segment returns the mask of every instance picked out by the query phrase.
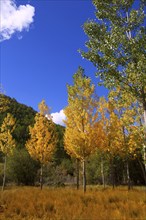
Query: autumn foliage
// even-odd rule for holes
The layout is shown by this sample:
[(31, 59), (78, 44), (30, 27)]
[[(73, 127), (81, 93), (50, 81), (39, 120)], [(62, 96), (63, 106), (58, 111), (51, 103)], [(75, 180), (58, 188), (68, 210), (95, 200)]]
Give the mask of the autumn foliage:
[(43, 180), (43, 165), (46, 165), (50, 160), (55, 149), (56, 141), (55, 130), (55, 126), (49, 114), (48, 113), (48, 108), (43, 99), (42, 101), (39, 105), (40, 113), (37, 113), (35, 117), (35, 123), (33, 127), (29, 127), (30, 134), (30, 138), (26, 143), (26, 147), (29, 153), (32, 157), (33, 158), (39, 161), (41, 165), (41, 169), (40, 178), (41, 188), (42, 190)]
[(100, 141), (100, 137), (99, 133), (101, 128), (98, 122), (98, 113), (96, 110), (98, 103), (98, 99), (95, 92), (95, 86), (91, 83), (91, 79), (84, 75), (84, 71), (80, 66), (78, 70), (73, 76), (74, 82), (74, 86), (68, 85), (68, 106), (65, 108), (64, 112), (66, 116), (65, 125), (66, 123), (66, 128), (64, 138), (64, 146), (66, 150), (69, 155), (78, 159), (83, 162), (83, 173), (84, 191), (86, 191), (86, 172), (85, 167), (86, 159), (92, 154), (96, 151), (99, 146)]

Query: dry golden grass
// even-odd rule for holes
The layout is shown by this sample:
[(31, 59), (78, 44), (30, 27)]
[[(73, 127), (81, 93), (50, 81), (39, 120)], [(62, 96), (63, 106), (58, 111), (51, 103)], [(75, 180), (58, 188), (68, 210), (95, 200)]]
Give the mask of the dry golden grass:
[(89, 188), (85, 194), (80, 190), (73, 189), (67, 188), (61, 188), (55, 189), (45, 188), (41, 191), (39, 188), (27, 187), (22, 187), (18, 188), (8, 189), (0, 193), (0, 220), (40, 220), (107, 220), (128, 220), (132, 219), (136, 220), (146, 220), (146, 191), (143, 189), (135, 189), (128, 192), (126, 188), (119, 188), (114, 190), (108, 189), (103, 190), (95, 187), (93, 188)]

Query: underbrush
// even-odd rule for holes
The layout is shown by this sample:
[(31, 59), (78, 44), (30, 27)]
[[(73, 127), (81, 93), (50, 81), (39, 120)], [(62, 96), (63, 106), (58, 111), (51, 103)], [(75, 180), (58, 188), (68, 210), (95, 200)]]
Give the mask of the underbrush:
[(109, 188), (105, 189), (96, 188), (89, 188), (85, 194), (80, 190), (73, 189), (69, 188), (45, 188), (41, 191), (39, 188), (31, 187), (20, 187), (16, 188), (7, 189), (3, 192), (0, 193), (0, 219), (3, 220), (45, 220), (105, 220), (128, 220), (133, 219), (142, 220), (146, 220), (146, 191), (140, 188), (129, 191), (125, 188), (118, 188), (114, 190)]

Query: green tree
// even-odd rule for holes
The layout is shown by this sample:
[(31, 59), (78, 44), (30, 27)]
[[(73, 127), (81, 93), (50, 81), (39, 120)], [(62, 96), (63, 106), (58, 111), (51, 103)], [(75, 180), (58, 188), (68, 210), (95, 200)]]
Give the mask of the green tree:
[[(48, 108), (44, 100), (39, 104), (40, 113), (37, 113), (35, 117), (35, 123), (33, 127), (29, 127), (30, 134), (30, 138), (26, 143), (26, 147), (28, 151), (32, 157), (40, 162), (41, 166), (40, 180), (41, 188), (42, 190), (43, 182), (43, 165), (47, 164), (48, 162), (52, 157), (52, 155), (55, 149), (56, 144), (55, 125), (52, 120), (51, 117), (51, 116), (47, 110)], [(47, 118), (46, 116), (47, 114)]]
[(37, 177), (37, 172), (40, 167), (40, 165), (37, 161), (33, 160), (28, 152), (25, 148), (21, 148), (23, 149), (15, 149), (13, 153), (8, 159), (7, 168), (8, 166), (8, 179), (10, 179), (10, 181), (15, 181), (18, 185), (22, 184), (27, 185), (34, 185)]
[(16, 144), (14, 139), (13, 138), (12, 134), (15, 128), (15, 120), (12, 115), (8, 113), (6, 117), (5, 117), (1, 127), (0, 130), (0, 149), (3, 153), (5, 155), (4, 164), (4, 172), (3, 181), (2, 190), (4, 190), (6, 177), (6, 166), (7, 156), (11, 154), (12, 154), (14, 147), (15, 149)]
[(69, 155), (67, 153), (64, 148), (64, 137), (65, 127), (62, 126), (57, 124), (56, 126), (57, 140), (58, 138), (55, 151), (53, 155), (53, 160), (55, 164), (55, 165), (59, 165), (64, 161), (62, 160), (71, 159)]
[(94, 127), (97, 122), (98, 118), (98, 114), (96, 109), (98, 102), (97, 97), (95, 93), (95, 86), (91, 83), (91, 79), (85, 76), (83, 70), (80, 66), (78, 70), (73, 76), (74, 82), (73, 86), (68, 85), (68, 105), (65, 109), (64, 112), (66, 116), (66, 120), (65, 121), (66, 127), (64, 139), (65, 148), (68, 154), (82, 161), (83, 167), (83, 185), (84, 193), (86, 190), (86, 171), (85, 167), (86, 161), (89, 155), (95, 152), (97, 145), (98, 133), (97, 128), (95, 131)]
[(102, 84), (111, 89), (111, 88), (119, 86), (125, 91), (132, 94), (142, 105), (144, 114), (143, 113), (145, 132), (146, 136), (146, 28), (144, 25), (145, 14), (144, 12), (146, 4), (146, 0), (120, 0), (103, 0), (105, 1), (97, 0), (93, 0), (93, 3), (96, 9), (96, 20), (91, 20), (87, 21), (84, 25), (84, 30), (87, 35), (89, 39), (86, 45), (89, 51), (85, 52), (81, 51), (83, 57), (91, 61), (97, 68), (97, 76), (99, 76)]

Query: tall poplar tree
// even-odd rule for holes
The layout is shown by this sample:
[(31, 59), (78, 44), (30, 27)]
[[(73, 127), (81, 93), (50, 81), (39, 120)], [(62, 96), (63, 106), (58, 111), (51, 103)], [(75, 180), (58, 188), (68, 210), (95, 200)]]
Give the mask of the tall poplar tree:
[[(111, 88), (119, 86), (128, 93), (130, 92), (141, 104), (143, 108), (143, 113), (145, 132), (146, 137), (146, 35), (145, 18), (146, 0), (103, 0), (105, 1), (97, 0), (93, 0), (93, 3), (96, 9), (95, 16), (96, 14), (96, 19), (87, 21), (84, 25), (84, 30), (89, 39), (87, 43), (86, 41), (87, 52), (81, 52), (83, 57), (88, 59), (96, 66), (97, 70), (97, 75), (101, 80), (101, 84), (105, 85), (107, 88)], [(144, 149), (146, 152), (146, 144), (144, 144)]]
[(105, 134), (103, 139), (102, 146), (103, 151), (107, 152), (109, 156), (111, 162), (112, 168), (112, 175), (114, 178), (114, 171), (113, 167), (114, 163), (114, 157), (119, 156), (125, 160), (127, 168), (128, 189), (130, 189), (130, 185), (129, 164), (129, 159), (132, 158), (138, 157), (141, 151), (143, 140), (143, 129), (139, 124), (139, 115), (137, 115), (137, 112), (136, 103), (131, 103), (132, 99), (127, 99), (131, 97), (125, 97), (125, 102), (120, 102), (122, 101), (118, 99), (119, 94), (121, 97), (121, 95), (120, 91), (115, 91), (110, 93), (110, 96), (109, 101), (104, 100), (106, 99), (101, 98), (99, 102), (99, 106), (98, 110), (101, 116), (102, 126), (103, 126), (104, 134)]
[(49, 109), (44, 100), (42, 100), (42, 101), (39, 105), (39, 107), (40, 113), (37, 113), (35, 117), (35, 123), (33, 127), (29, 127), (30, 134), (30, 138), (26, 143), (26, 147), (29, 153), (32, 157), (33, 158), (39, 161), (41, 165), (40, 180), (40, 185), (42, 190), (43, 182), (43, 165), (46, 165), (52, 157), (56, 144), (56, 140), (55, 125), (52, 120), (51, 116), (49, 112)]
[[(91, 83), (91, 79), (85, 76), (83, 70), (80, 66), (78, 70), (73, 76), (74, 84), (73, 86), (69, 85), (67, 86), (68, 90), (68, 105), (65, 109), (64, 112), (66, 116), (66, 120), (65, 121), (66, 127), (64, 139), (65, 148), (68, 154), (82, 161), (83, 167), (83, 185), (84, 193), (86, 190), (86, 167), (85, 169), (86, 160), (91, 153), (95, 152), (97, 146), (98, 132), (99, 132), (97, 124), (98, 116), (96, 109), (98, 102), (97, 97), (95, 93), (95, 86)], [(94, 129), (95, 123), (96, 125), (96, 129)]]
[(4, 168), (3, 181), (2, 190), (4, 190), (6, 178), (6, 166), (7, 156), (8, 156), (12, 153), (14, 148), (15, 148), (16, 144), (14, 139), (13, 138), (12, 134), (15, 128), (15, 120), (11, 114), (9, 113), (7, 113), (7, 115), (4, 119), (2, 125), (0, 129), (0, 149), (3, 153), (5, 155), (4, 160)]
[[(117, 90), (111, 91), (109, 95), (109, 99), (111, 104), (114, 106), (114, 110), (119, 119), (123, 130), (122, 134), (124, 142), (123, 147), (121, 150), (121, 156), (122, 156), (126, 159), (127, 167), (127, 169), (128, 189), (130, 189), (130, 185), (129, 164), (129, 160), (131, 157), (134, 158), (136, 157), (140, 163), (142, 163), (139, 158), (142, 154), (143, 149), (144, 137), (144, 129), (141, 122), (141, 118), (142, 110), (139, 105), (139, 104), (135, 98), (129, 92), (129, 94), (124, 91), (121, 90), (121, 88), (117, 88)], [(144, 174), (144, 179), (146, 179), (146, 174)], [(143, 165), (140, 166), (143, 167)]]

